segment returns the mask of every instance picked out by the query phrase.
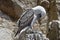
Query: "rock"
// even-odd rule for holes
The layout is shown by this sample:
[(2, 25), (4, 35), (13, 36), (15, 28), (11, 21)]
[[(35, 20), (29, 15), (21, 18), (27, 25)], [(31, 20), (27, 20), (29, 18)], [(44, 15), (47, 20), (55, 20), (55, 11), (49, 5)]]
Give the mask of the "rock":
[(13, 20), (17, 20), (20, 16), (21, 15), (23, 10), (22, 9), (17, 3), (12, 1), (13, 0), (0, 0), (0, 10), (4, 12), (4, 14), (6, 14), (10, 16)]
[(46, 37), (47, 36), (40, 31), (34, 30), (33, 30), (29, 28), (23, 32), (19, 35), (18, 36), (20, 37), (16, 37), (16, 39), (14, 40), (50, 40)]
[(0, 12), (0, 16), (1, 18), (5, 18), (7, 20), (11, 20), (11, 18), (7, 15), (1, 11)]
[[(54, 20), (50, 22), (49, 25), (49, 31), (47, 37), (51, 40), (60, 40), (59, 35), (60, 37), (59, 32), (59, 26), (60, 22), (59, 24), (60, 21), (58, 20)], [(52, 37), (52, 35), (53, 35), (53, 36)]]
[(0, 28), (7, 28), (14, 32), (15, 32), (15, 29), (17, 32), (17, 28), (18, 28), (16, 23), (11, 21), (12, 20), (7, 20), (3, 18), (0, 17)]
[(18, 2), (24, 10), (34, 7), (37, 5), (37, 0), (19, 0), (19, 2)]
[[(17, 31), (17, 26), (16, 23), (9, 20), (6, 20), (6, 19), (0, 17), (0, 40), (8, 40), (9, 39), (9, 40), (13, 40), (14, 39), (14, 35), (16, 32)], [(1, 37), (3, 38), (1, 39)], [(5, 39), (3, 39), (4, 37)], [(5, 35), (3, 36), (3, 35)], [(5, 36), (7, 36), (5, 37)], [(7, 37), (7, 38), (6, 38)]]
[(10, 30), (6, 28), (1, 28), (0, 31), (0, 40), (13, 40), (13, 32)]

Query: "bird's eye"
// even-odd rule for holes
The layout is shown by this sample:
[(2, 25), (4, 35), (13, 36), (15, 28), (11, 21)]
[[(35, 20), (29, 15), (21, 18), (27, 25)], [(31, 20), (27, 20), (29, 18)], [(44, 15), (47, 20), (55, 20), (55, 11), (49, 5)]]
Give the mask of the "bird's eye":
[(41, 17), (41, 13), (39, 13), (38, 16)]

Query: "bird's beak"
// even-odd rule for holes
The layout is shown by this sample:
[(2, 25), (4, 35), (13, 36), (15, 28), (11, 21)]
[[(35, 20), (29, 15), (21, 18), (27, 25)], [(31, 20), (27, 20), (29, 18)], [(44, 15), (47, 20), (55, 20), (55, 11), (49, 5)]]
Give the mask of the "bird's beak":
[(38, 23), (41, 24), (41, 19), (38, 19)]

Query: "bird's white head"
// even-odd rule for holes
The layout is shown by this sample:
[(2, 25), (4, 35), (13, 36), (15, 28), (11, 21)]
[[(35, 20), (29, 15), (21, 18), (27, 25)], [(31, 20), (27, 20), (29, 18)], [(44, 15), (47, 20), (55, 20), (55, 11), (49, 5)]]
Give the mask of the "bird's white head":
[(44, 7), (40, 6), (37, 6), (31, 9), (35, 10), (35, 14), (41, 14), (41, 18), (45, 17), (46, 15), (46, 11)]

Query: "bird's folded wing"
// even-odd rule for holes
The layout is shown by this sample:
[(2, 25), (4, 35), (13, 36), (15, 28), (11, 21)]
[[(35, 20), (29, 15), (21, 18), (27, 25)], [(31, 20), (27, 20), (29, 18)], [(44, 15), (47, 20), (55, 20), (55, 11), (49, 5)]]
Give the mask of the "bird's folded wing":
[(34, 13), (32, 9), (31, 9), (29, 10), (28, 10), (24, 13), (23, 14), (20, 19), (20, 26), (25, 26), (29, 25), (34, 17)]

